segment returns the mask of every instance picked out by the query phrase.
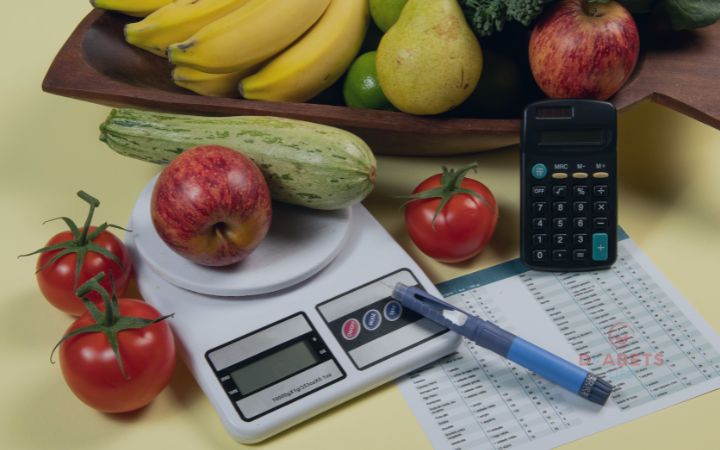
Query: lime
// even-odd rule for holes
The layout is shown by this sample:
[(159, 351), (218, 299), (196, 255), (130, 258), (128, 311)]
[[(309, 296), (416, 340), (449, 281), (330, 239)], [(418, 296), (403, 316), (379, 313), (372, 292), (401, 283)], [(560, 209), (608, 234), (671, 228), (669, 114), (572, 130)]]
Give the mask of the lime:
[(343, 94), (347, 105), (351, 107), (371, 109), (394, 109), (391, 104), (385, 96), (382, 90), (378, 79), (376, 67), (376, 52), (372, 51), (363, 54), (354, 61), (349, 70), (346, 77), (343, 88)]
[(385, 33), (398, 19), (404, 7), (408, 0), (370, 0), (369, 5), (372, 18), (378, 27)]

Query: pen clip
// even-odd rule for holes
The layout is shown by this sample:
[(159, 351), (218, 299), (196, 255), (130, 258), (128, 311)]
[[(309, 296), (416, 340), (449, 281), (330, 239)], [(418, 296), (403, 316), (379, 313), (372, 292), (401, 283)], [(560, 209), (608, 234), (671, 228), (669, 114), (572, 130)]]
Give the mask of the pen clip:
[(462, 328), (466, 321), (472, 318), (468, 313), (440, 299), (436, 298), (422, 290), (419, 286), (410, 287), (398, 282), (393, 292), (393, 297), (399, 301), (406, 307), (439, 324), (458, 332)]
[(460, 312), (467, 315), (468, 314), (464, 311), (444, 301), (433, 296), (427, 295), (419, 295), (415, 297), (416, 299), (427, 304), (431, 304), (438, 308), (445, 310), (452, 310)]

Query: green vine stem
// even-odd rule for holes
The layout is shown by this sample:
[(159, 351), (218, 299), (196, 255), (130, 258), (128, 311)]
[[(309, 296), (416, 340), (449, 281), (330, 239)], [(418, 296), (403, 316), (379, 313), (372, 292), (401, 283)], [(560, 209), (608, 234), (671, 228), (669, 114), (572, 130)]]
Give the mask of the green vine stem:
[(57, 251), (55, 255), (41, 267), (35, 273), (42, 271), (56, 262), (61, 258), (72, 253), (76, 253), (76, 260), (74, 289), (78, 289), (79, 277), (86, 254), (89, 252), (97, 253), (109, 259), (124, 269), (122, 262), (115, 255), (104, 248), (94, 244), (94, 240), (103, 232), (109, 228), (114, 228), (129, 231), (129, 230), (114, 224), (103, 223), (90, 232), (91, 225), (95, 210), (100, 206), (100, 201), (82, 190), (77, 192), (77, 196), (79, 197), (89, 205), (89, 211), (81, 230), (73, 220), (67, 217), (59, 217), (45, 221), (44, 224), (50, 222), (58, 220), (64, 221), (70, 230), (73, 237), (72, 239), (42, 248), (33, 252), (18, 257), (25, 257), (46, 252)]
[[(120, 314), (118, 300), (114, 290), (114, 284), (111, 276), (112, 294), (108, 293), (99, 282), (105, 277), (106, 273), (102, 272), (87, 281), (77, 289), (76, 295), (80, 297), (95, 323), (91, 325), (74, 330), (63, 337), (54, 347), (50, 356), (50, 361), (54, 364), (53, 357), (56, 351), (63, 342), (74, 336), (90, 333), (103, 333), (107, 338), (118, 362), (120, 372), (124, 378), (128, 379), (125, 370), (118, 342), (118, 334), (125, 330), (144, 328), (174, 316), (174, 314), (165, 315), (155, 319), (148, 319), (136, 317), (123, 316)], [(98, 293), (102, 299), (104, 307), (102, 311), (86, 296), (93, 291)]]
[(431, 223), (433, 230), (435, 229), (435, 221), (437, 217), (449, 201), (457, 194), (466, 194), (477, 198), (486, 206), (490, 209), (490, 206), (484, 197), (477, 192), (467, 189), (461, 187), (461, 184), (469, 171), (477, 168), (478, 164), (475, 162), (457, 169), (450, 169), (444, 166), (442, 168), (441, 187), (427, 190), (411, 195), (405, 205), (414, 201), (419, 200), (435, 198), (441, 198), (441, 202), (436, 210)]

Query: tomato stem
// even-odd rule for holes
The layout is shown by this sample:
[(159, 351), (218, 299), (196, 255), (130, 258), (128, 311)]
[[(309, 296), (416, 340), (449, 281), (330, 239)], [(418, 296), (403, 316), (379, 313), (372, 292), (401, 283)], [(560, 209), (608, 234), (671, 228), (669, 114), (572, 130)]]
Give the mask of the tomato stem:
[[(103, 271), (81, 285), (76, 291), (76, 295), (82, 299), (86, 308), (95, 322), (94, 324), (74, 330), (66, 335), (56, 344), (51, 353), (50, 358), (51, 363), (54, 363), (53, 356), (58, 347), (69, 338), (82, 334), (91, 333), (103, 333), (107, 338), (118, 362), (119, 370), (124, 378), (128, 380), (119, 346), (118, 335), (122, 330), (141, 329), (174, 316), (174, 314), (165, 315), (153, 320), (136, 317), (122, 316), (119, 311), (119, 303), (115, 291), (114, 283), (111, 277), (112, 293), (108, 292), (100, 283), (105, 276)], [(93, 291), (98, 293), (102, 297), (104, 307), (102, 311), (86, 296)]]
[(82, 234), (79, 238), (77, 244), (80, 245), (86, 245), (88, 241), (87, 240), (88, 233), (91, 225), (95, 209), (100, 206), (99, 200), (92, 196), (81, 190), (77, 192), (77, 196), (89, 204), (89, 211), (87, 216), (82, 230)]
[(73, 239), (42, 248), (30, 253), (21, 255), (18, 257), (24, 257), (47, 252), (58, 251), (50, 260), (38, 269), (36, 273), (40, 272), (53, 264), (63, 257), (72, 253), (76, 254), (75, 278), (73, 288), (77, 289), (79, 282), (79, 276), (87, 253), (90, 252), (96, 253), (109, 259), (118, 265), (122, 269), (124, 269), (123, 263), (112, 253), (106, 249), (94, 244), (94, 240), (109, 227), (130, 231), (113, 224), (103, 223), (90, 233), (90, 230), (95, 209), (100, 206), (100, 201), (82, 190), (77, 192), (77, 196), (89, 204), (89, 211), (82, 229), (79, 229), (73, 220), (67, 217), (59, 217), (43, 222), (46, 223), (57, 220), (63, 220), (69, 228), (72, 235)]
[(457, 194), (466, 194), (475, 197), (482, 203), (489, 208), (490, 206), (484, 197), (480, 194), (469, 189), (462, 188), (461, 185), (466, 176), (469, 171), (477, 168), (478, 164), (476, 161), (458, 169), (447, 168), (446, 166), (442, 166), (441, 187), (419, 192), (410, 196), (410, 200), (406, 204), (417, 200), (435, 198), (441, 198), (441, 201), (434, 214), (431, 224), (432, 229), (435, 230), (435, 222), (438, 216), (450, 200)]

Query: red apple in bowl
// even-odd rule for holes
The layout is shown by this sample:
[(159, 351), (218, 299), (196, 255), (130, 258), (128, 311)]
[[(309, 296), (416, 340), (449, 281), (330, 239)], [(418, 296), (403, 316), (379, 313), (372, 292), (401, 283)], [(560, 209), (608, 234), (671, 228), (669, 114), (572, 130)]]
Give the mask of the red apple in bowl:
[(224, 147), (214, 146), (204, 146), (187, 150), (171, 162), (163, 171), (156, 182), (151, 199), (151, 215), (154, 226), (162, 240), (178, 254), (198, 264), (210, 266), (226, 266), (243, 260), (260, 244), (269, 229), (272, 214), (270, 192), (261, 172), (249, 158), (240, 153)]
[(586, 98), (604, 100), (610, 97), (620, 89), (631, 75), (637, 63), (639, 51), (639, 36), (636, 24), (630, 13), (616, 1), (605, 3), (589, 3), (585, 0), (561, 0), (554, 4), (542, 15), (532, 31), (529, 47), (529, 58), (533, 75), (540, 88), (551, 98)]

